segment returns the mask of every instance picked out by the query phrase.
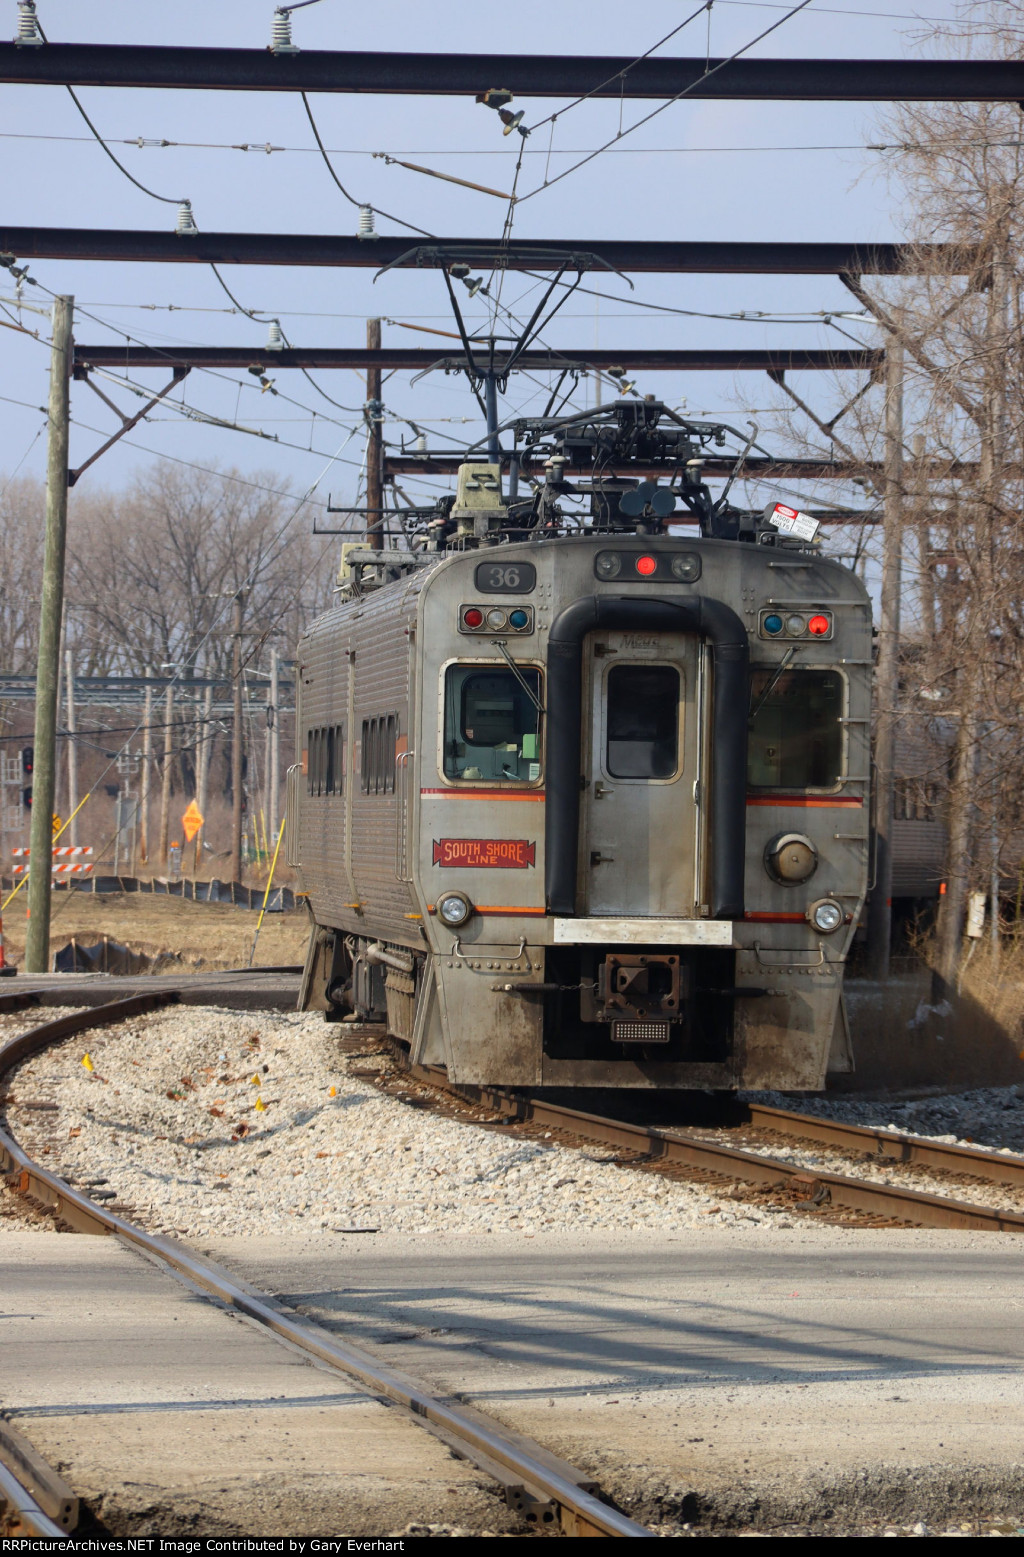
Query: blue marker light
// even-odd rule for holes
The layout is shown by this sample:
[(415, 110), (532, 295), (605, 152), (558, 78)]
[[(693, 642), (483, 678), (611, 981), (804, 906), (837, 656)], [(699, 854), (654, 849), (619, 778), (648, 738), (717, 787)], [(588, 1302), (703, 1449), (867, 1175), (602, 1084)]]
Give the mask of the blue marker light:
[(780, 633), (783, 627), (783, 619), (778, 615), (772, 614), (767, 616), (763, 620), (763, 627), (766, 632), (774, 635)]
[(509, 616), (509, 624), (516, 630), (521, 630), (528, 626), (529, 622), (529, 614), (524, 610), (518, 609), (512, 611)]

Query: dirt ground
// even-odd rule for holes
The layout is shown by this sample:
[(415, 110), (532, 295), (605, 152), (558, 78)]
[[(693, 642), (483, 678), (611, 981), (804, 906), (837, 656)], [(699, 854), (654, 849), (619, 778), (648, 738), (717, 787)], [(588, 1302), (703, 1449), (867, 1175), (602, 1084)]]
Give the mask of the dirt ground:
[[(260, 913), (226, 904), (213, 904), (135, 893), (116, 895), (61, 893), (54, 896), (51, 920), (50, 956), (74, 939), (88, 946), (101, 941), (105, 935), (144, 955), (172, 954), (188, 969), (232, 968), (247, 965)], [(265, 915), (257, 944), (255, 960), (256, 965), (296, 964), (304, 960), (309, 931), (305, 908)], [(23, 967), (27, 920), (19, 897), (9, 906), (3, 921), (6, 959)]]

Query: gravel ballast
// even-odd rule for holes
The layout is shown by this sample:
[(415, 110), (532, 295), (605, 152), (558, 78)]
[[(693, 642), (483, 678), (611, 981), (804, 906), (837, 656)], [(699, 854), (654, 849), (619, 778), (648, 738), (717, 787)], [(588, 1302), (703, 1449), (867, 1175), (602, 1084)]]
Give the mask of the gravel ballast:
[(24, 1063), (8, 1079), (7, 1118), (17, 1138), (45, 1165), (92, 1195), (128, 1212), (150, 1230), (193, 1237), (212, 1232), (239, 1234), (285, 1230), (478, 1233), (501, 1229), (529, 1234), (557, 1226), (580, 1231), (658, 1229), (736, 1222), (751, 1227), (790, 1226), (784, 1213), (738, 1205), (723, 1208), (713, 1194), (694, 1186), (620, 1168), (589, 1153), (534, 1139), (520, 1139), (411, 1107), (350, 1072), (367, 1067), (367, 1057), (342, 1053), (345, 1024), (327, 1026), (321, 1017), (177, 1008), (75, 1037)]
[[(574, 1149), (543, 1140), (517, 1138), (410, 1106), (352, 1071), (392, 1069), (368, 1034), (363, 1045), (346, 1024), (326, 1025), (321, 1017), (178, 1007), (75, 1037), (24, 1063), (8, 1078), (6, 1112), (13, 1133), (46, 1165), (95, 1197), (130, 1212), (148, 1229), (188, 1236), (282, 1230), (421, 1233), (540, 1232), (557, 1226), (578, 1231), (661, 1230), (732, 1223), (769, 1230), (791, 1225), (787, 1211), (721, 1201), (722, 1190), (629, 1171), (602, 1159), (615, 1153)], [(1016, 1087), (901, 1103), (760, 1096), (763, 1100), (811, 1113), (1002, 1148), (1024, 1146), (1024, 1103)], [(779, 1141), (763, 1151), (790, 1161), (842, 1171), (849, 1164), (827, 1150)], [(1014, 1206), (1018, 1198), (993, 1186), (962, 1187), (958, 1197)], [(857, 1171), (898, 1182), (901, 1173), (888, 1163)], [(23, 1028), (24, 1016), (2, 1018), (0, 1038)]]

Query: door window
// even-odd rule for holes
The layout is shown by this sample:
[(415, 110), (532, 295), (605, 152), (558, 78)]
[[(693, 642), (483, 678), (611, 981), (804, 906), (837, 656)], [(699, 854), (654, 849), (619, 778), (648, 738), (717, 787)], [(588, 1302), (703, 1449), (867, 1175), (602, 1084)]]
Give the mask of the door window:
[(607, 733), (606, 766), (609, 775), (622, 778), (667, 779), (675, 775), (678, 763), (681, 680), (678, 669), (668, 665), (621, 664), (611, 668), (607, 680)]

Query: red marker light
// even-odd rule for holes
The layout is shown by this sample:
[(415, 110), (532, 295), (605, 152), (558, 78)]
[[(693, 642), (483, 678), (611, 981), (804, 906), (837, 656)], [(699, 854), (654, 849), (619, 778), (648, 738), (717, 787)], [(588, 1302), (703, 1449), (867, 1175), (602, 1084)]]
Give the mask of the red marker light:
[(636, 559), (636, 569), (639, 574), (646, 577), (655, 573), (657, 566), (657, 561), (653, 556), (643, 555)]
[(473, 628), (477, 628), (481, 626), (484, 620), (482, 611), (476, 608), (469, 608), (464, 613), (463, 621), (466, 627)]
[(821, 614), (810, 616), (808, 623), (808, 630), (811, 635), (819, 636), (827, 634), (830, 628), (830, 621), (828, 617)]

